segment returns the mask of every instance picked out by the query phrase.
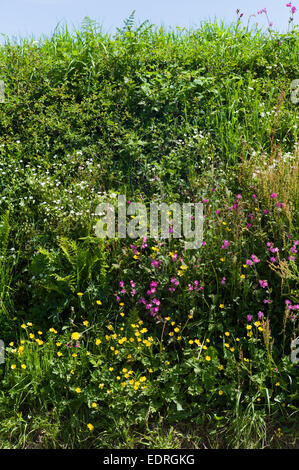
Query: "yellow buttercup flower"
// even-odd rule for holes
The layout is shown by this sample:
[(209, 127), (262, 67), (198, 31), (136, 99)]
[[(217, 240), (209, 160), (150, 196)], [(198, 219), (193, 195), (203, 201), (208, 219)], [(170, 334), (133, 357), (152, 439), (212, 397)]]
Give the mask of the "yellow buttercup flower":
[(90, 423), (88, 423), (87, 426), (90, 431), (92, 431), (94, 428), (94, 426)]
[(82, 292), (78, 292), (77, 294), (79, 297), (83, 296), (83, 293)]
[(82, 388), (78, 387), (75, 389), (76, 393), (79, 393), (77, 394), (81, 393), (81, 389)]
[(98, 305), (102, 305), (102, 304), (101, 300), (97, 300), (96, 302)]
[(74, 340), (78, 340), (80, 337), (80, 333), (76, 332), (74, 332), (73, 334), (72, 332), (71, 339)]

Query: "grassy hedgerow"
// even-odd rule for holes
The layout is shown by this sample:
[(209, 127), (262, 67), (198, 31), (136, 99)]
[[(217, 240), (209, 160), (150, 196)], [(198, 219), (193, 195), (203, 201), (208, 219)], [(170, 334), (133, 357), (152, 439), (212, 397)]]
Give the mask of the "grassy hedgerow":
[[(1, 339), (5, 342), (5, 363), (0, 365), (0, 447), (199, 447), (283, 447), (296, 445), (295, 421), (298, 408), (297, 365), (291, 358), (291, 342), (298, 334), (298, 231), (298, 160), (296, 106), (290, 99), (290, 84), (298, 73), (296, 29), (286, 34), (265, 34), (239, 25), (204, 24), (197, 30), (171, 32), (145, 24), (135, 29), (130, 23), (112, 37), (103, 34), (94, 23), (87, 22), (75, 34), (58, 28), (51, 38), (6, 43), (0, 47), (0, 79), (5, 79), (5, 102), (0, 104), (0, 312)], [(116, 205), (116, 194), (126, 194), (128, 202), (204, 202), (204, 244), (199, 250), (185, 250), (181, 239), (97, 239), (94, 229), (96, 205), (107, 200)]]

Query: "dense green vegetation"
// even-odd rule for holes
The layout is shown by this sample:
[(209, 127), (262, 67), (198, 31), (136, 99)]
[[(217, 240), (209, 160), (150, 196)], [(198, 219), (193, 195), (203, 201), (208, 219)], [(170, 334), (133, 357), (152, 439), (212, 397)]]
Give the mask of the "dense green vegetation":
[[(291, 342), (298, 334), (298, 268), (295, 260), (298, 249), (298, 144), (296, 104), (290, 100), (290, 84), (298, 75), (298, 34), (295, 29), (284, 35), (243, 28), (239, 22), (227, 28), (221, 24), (204, 24), (196, 31), (167, 31), (145, 23), (136, 28), (131, 16), (113, 37), (101, 33), (96, 24), (87, 19), (79, 32), (69, 33), (66, 28), (57, 29), (53, 36), (36, 41), (5, 42), (0, 48), (0, 77), (5, 83), (5, 100), (0, 106), (0, 337), (5, 343), (5, 363), (0, 365), (0, 447), (213, 447), (295, 447), (298, 400), (298, 364), (291, 361)], [(105, 200), (115, 201), (116, 194), (124, 194), (133, 202), (204, 202), (204, 245), (198, 250), (184, 250), (182, 239), (98, 239), (94, 232), (96, 206)]]

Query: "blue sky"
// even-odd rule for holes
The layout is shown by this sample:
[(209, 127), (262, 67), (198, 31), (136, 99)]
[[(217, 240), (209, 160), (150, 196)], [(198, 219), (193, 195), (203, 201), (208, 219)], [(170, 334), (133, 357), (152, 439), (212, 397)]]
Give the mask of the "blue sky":
[[(236, 9), (239, 8), (244, 14), (244, 19), (246, 24), (249, 15), (256, 14), (258, 10), (267, 7), (269, 18), (274, 24), (273, 28), (282, 32), (287, 30), (289, 10), (286, 6), (287, 0), (215, 0), (211, 1), (199, 0), (90, 0), (1, 0), (0, 32), (11, 37), (27, 37), (32, 35), (36, 38), (43, 34), (50, 35), (58, 22), (67, 22), (71, 29), (74, 24), (77, 28), (85, 16), (88, 16), (102, 25), (103, 31), (112, 34), (117, 27), (121, 27), (124, 19), (128, 17), (132, 11), (136, 9), (136, 17), (137, 23), (148, 19), (153, 23), (167, 26), (196, 27), (201, 21), (215, 18), (222, 19), (226, 22), (230, 22), (236, 19)], [(266, 26), (267, 22), (264, 14), (251, 19), (251, 21), (258, 21), (260, 26)], [(299, 10), (294, 15), (294, 23), (298, 24)], [(296, 6), (296, 2), (291, 3)]]

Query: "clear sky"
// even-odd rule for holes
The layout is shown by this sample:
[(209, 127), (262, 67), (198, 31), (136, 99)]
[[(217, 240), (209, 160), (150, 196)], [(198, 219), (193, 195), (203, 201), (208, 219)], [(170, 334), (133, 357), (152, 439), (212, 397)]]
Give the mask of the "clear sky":
[[(286, 6), (289, 0), (155, 0), (0, 0), (0, 33), (13, 37), (28, 37), (33, 35), (37, 40), (42, 34), (50, 35), (58, 22), (66, 22), (71, 29), (74, 24), (78, 28), (84, 17), (87, 16), (101, 24), (104, 32), (114, 34), (116, 27), (123, 26), (123, 20), (129, 16), (132, 11), (136, 10), (136, 16), (137, 23), (149, 19), (151, 23), (168, 26), (195, 27), (199, 25), (201, 21), (216, 18), (229, 22), (236, 20), (236, 9), (239, 8), (244, 14), (244, 23), (246, 24), (249, 16), (266, 7), (270, 20), (273, 24), (273, 28), (281, 32), (286, 31), (288, 26), (289, 10)], [(263, 14), (249, 20), (254, 22), (258, 21), (260, 26), (267, 26), (266, 16)], [(298, 25), (299, 9), (299, 0), (297, 5), (295, 0), (291, 5), (298, 6), (298, 10), (294, 16), (294, 23)], [(2, 43), (3, 35), (0, 39)]]

